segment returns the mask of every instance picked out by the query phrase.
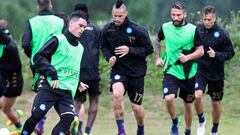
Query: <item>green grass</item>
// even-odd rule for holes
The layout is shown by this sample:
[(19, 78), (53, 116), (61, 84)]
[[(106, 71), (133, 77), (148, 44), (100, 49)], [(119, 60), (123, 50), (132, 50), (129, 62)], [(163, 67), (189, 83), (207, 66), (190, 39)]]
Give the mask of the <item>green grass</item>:
[[(162, 76), (162, 69), (156, 68), (154, 64), (155, 62), (152, 54), (148, 59), (148, 71), (145, 80), (145, 93), (144, 97), (143, 104), (145, 108), (145, 125), (146, 135), (157, 135), (161, 134), (165, 135), (169, 134), (170, 129), (171, 125), (171, 121), (166, 109), (165, 104), (162, 98), (161, 86)], [(220, 123), (219, 130), (220, 135), (239, 135), (240, 133), (239, 124), (240, 126), (240, 104), (239, 100), (240, 90), (239, 91), (240, 83), (240, 52), (236, 46), (236, 54), (232, 60), (227, 62), (225, 68), (225, 78), (226, 76), (225, 85), (224, 98), (222, 102), (222, 109), (223, 111)], [(116, 124), (114, 119), (114, 115), (112, 110), (111, 95), (109, 91), (109, 78), (110, 68), (103, 58), (101, 58), (101, 63), (102, 85), (101, 83), (102, 94), (100, 98), (99, 112), (95, 123), (92, 132), (95, 135), (112, 135), (116, 134), (117, 130)], [(25, 80), (24, 91), (21, 97), (19, 97), (14, 107), (24, 110), (24, 116), (22, 120), (24, 122), (30, 115), (33, 99), (34, 101), (34, 93), (30, 91), (31, 83), (31, 71), (29, 70), (27, 58), (23, 54), (22, 49), (20, 49), (20, 52), (23, 63), (23, 68), (24, 76)], [(130, 103), (127, 96), (125, 96), (125, 120), (126, 130), (128, 135), (134, 135), (136, 131), (136, 124), (133, 113), (130, 106)], [(59, 119), (56, 112), (52, 109), (47, 115), (46, 128), (46, 135), (50, 135), (52, 129)], [(210, 134), (211, 124), (211, 101), (208, 95), (204, 95), (204, 102), (206, 113), (207, 121), (207, 125), (206, 134)], [(180, 117), (182, 121), (180, 128), (181, 135), (184, 131), (184, 126), (183, 107), (182, 100), (178, 99), (175, 101), (177, 108), (177, 112)], [(0, 128), (6, 127), (5, 123), (7, 120), (4, 114), (0, 111)], [(195, 134), (198, 120), (195, 111), (192, 126), (192, 133)]]

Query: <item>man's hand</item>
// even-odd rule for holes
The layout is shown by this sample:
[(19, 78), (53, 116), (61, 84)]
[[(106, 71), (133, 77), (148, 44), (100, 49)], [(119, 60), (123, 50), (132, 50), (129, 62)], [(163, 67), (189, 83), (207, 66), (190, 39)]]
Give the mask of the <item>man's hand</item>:
[(50, 87), (54, 88), (52, 89), (58, 88), (58, 82), (60, 81), (56, 80), (52, 80), (50, 83)]
[(158, 67), (163, 67), (164, 65), (164, 60), (163, 62), (162, 58), (157, 58), (155, 62), (155, 65)]
[(127, 55), (129, 51), (129, 47), (124, 45), (122, 46), (116, 47), (115, 50), (115, 55), (120, 55), (119, 58), (120, 58), (126, 55), (126, 53)]
[(80, 82), (79, 85), (78, 90), (81, 92), (85, 91), (88, 87), (89, 89), (89, 86), (88, 85), (83, 83), (84, 82)]
[(207, 51), (208, 54), (210, 58), (214, 58), (216, 54), (214, 50), (210, 47), (209, 46), (209, 51)]
[(117, 60), (116, 56), (112, 56), (111, 58), (110, 56), (109, 62), (111, 66), (115, 66), (113, 65), (115, 64)]
[(183, 63), (187, 62), (189, 60), (188, 56), (181, 53), (180, 55), (179, 53), (179, 60)]

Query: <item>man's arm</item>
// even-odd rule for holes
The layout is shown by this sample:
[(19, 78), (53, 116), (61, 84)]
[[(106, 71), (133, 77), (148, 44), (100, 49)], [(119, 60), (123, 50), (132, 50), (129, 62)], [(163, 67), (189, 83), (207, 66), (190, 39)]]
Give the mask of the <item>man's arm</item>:
[(110, 47), (108, 42), (106, 38), (106, 30), (104, 27), (101, 31), (100, 48), (107, 62), (108, 61), (109, 63), (109, 59), (113, 56), (110, 51)]
[(33, 59), (34, 65), (37, 69), (38, 72), (46, 77), (46, 76), (50, 76), (52, 79), (53, 80), (58, 80), (57, 74), (56, 70), (53, 65), (49, 64), (51, 63), (51, 57), (55, 52), (57, 50), (58, 44), (58, 39), (56, 37), (52, 37), (51, 39), (47, 41), (44, 45), (38, 52), (34, 57)]
[(10, 38), (4, 31), (4, 29), (0, 28), (0, 44), (4, 44), (5, 45), (10, 42)]
[(223, 46), (223, 51), (220, 52), (216, 51), (215, 54), (215, 59), (219, 61), (223, 61), (231, 59), (235, 54), (234, 49), (232, 43), (230, 39), (230, 37), (227, 32), (226, 35), (225, 39), (224, 39), (222, 44)]
[(137, 38), (138, 39), (137, 44), (139, 44), (139, 46), (135, 47), (129, 47), (129, 52), (127, 53), (131, 56), (134, 56), (144, 58), (152, 53), (153, 53), (153, 49), (149, 35), (147, 31), (147, 30), (144, 29), (140, 31)]
[(31, 57), (32, 49), (31, 40), (32, 42), (32, 32), (29, 21), (28, 21), (25, 27), (24, 32), (22, 39), (22, 46), (24, 50), (24, 52), (26, 55), (26, 56), (30, 58)]

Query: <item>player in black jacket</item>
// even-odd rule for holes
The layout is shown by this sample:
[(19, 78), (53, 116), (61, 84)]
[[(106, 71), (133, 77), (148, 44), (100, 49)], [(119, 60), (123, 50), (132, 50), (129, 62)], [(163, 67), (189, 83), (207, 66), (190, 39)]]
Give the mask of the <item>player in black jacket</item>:
[(197, 26), (200, 32), (200, 35), (203, 43), (204, 49), (204, 56), (199, 59), (199, 67), (198, 72), (196, 77), (195, 92), (195, 106), (199, 119), (199, 125), (197, 131), (197, 135), (203, 135), (205, 131), (206, 120), (204, 116), (204, 111), (202, 99), (203, 94), (205, 91), (206, 85), (208, 85), (208, 89), (207, 94), (209, 94), (212, 100), (212, 107), (213, 125), (211, 131), (211, 135), (217, 135), (219, 120), (220, 120), (221, 110), (220, 102), (223, 98), (224, 76), (224, 61), (231, 59), (234, 55), (234, 50), (229, 36), (216, 22), (216, 17), (215, 8), (212, 6), (206, 6), (203, 10), (203, 23)]
[(0, 100), (0, 107), (6, 116), (7, 116), (9, 120), (8, 125), (14, 124), (16, 127), (17, 132), (21, 132), (22, 125), (19, 118), (23, 111), (19, 110), (13, 109), (13, 105), (15, 104), (17, 97), (21, 95), (23, 86), (23, 78), (21, 69), (22, 67), (18, 51), (16, 44), (10, 34), (5, 28), (7, 24), (8, 23), (4, 20), (0, 20), (0, 72), (0, 97), (2, 97)]
[(137, 135), (144, 135), (144, 109), (142, 105), (142, 102), (144, 90), (144, 77), (146, 73), (147, 65), (146, 61), (146, 57), (153, 52), (153, 48), (147, 31), (144, 27), (131, 21), (127, 17), (128, 11), (126, 6), (124, 5), (122, 1), (118, 1), (112, 8), (112, 14), (113, 22), (106, 24), (103, 29), (101, 33), (101, 39), (102, 37), (101, 49), (107, 61), (111, 64), (112, 68), (111, 75), (111, 90), (113, 94), (113, 106), (116, 122), (118, 126), (118, 135), (125, 135), (124, 122), (124, 116), (123, 118), (124, 110), (124, 106), (123, 102), (124, 94), (127, 93), (132, 104), (132, 109), (133, 109), (138, 126)]

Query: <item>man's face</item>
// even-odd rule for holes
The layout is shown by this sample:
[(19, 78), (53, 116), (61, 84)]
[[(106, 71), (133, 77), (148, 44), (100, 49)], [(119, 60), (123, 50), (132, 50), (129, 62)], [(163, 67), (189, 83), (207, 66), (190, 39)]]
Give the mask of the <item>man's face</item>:
[(113, 8), (112, 10), (112, 14), (113, 22), (114, 22), (116, 26), (120, 26), (124, 21), (128, 13), (127, 10), (126, 10), (123, 8), (117, 8), (119, 9)]
[(76, 20), (75, 19), (71, 20), (70, 19), (69, 27), (69, 31), (75, 36), (79, 38), (84, 31), (87, 25), (87, 21), (85, 19), (81, 18), (80, 18)]
[(211, 29), (213, 26), (216, 20), (216, 15), (212, 13), (207, 13), (209, 14), (204, 14), (203, 17), (203, 23), (205, 28), (207, 29)]
[(173, 23), (176, 27), (182, 26), (186, 17), (186, 12), (184, 10), (180, 9), (172, 8), (171, 11), (171, 15)]

